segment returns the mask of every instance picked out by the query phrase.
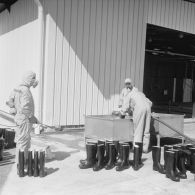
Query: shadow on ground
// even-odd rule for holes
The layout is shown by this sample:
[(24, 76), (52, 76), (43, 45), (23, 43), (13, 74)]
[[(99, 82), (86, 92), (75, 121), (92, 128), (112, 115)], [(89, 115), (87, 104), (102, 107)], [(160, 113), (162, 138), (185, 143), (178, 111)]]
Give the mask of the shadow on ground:
[(3, 153), (3, 159), (4, 160), (0, 161), (0, 166), (6, 166), (4, 165), (14, 164), (15, 155), (9, 152), (7, 151), (9, 150), (5, 150)]
[(46, 134), (48, 137), (46, 138), (44, 138), (44, 135), (42, 139), (44, 140), (44, 139), (48, 139), (49, 136), (49, 140), (50, 138), (51, 140), (62, 144), (73, 149), (79, 150), (76, 152), (79, 152), (81, 150), (85, 150), (85, 147), (82, 147), (79, 143), (84, 141), (84, 132), (82, 131), (74, 132), (60, 131), (62, 132), (57, 132), (57, 135), (58, 134), (62, 134), (63, 136), (63, 134), (75, 136), (74, 140), (65, 139), (67, 138), (65, 137), (61, 138), (53, 136), (51, 136), (56, 134), (56, 133), (47, 133)]
[(52, 153), (54, 156), (54, 158), (50, 159), (46, 159), (46, 163), (54, 161), (62, 161), (71, 156), (71, 154), (79, 152), (79, 150), (75, 150), (77, 151), (68, 152), (60, 151), (52, 152)]
[(58, 168), (49, 168), (45, 167), (46, 176), (50, 175), (58, 171), (60, 169)]

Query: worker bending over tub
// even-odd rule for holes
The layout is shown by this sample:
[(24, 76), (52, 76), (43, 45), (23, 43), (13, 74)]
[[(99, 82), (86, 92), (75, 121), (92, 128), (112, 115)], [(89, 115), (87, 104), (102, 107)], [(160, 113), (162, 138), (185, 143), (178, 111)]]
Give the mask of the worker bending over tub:
[(128, 92), (129, 91), (126, 95), (120, 96), (120, 100), (122, 96), (123, 97), (122, 101), (121, 110), (122, 115), (126, 115), (124, 114), (130, 110), (132, 112), (134, 127), (134, 145), (139, 145), (139, 146), (144, 152), (148, 152), (148, 149), (150, 141), (150, 129), (151, 113), (151, 109), (152, 103), (142, 92), (138, 91), (138, 89), (134, 87), (133, 86), (131, 79), (128, 79)]

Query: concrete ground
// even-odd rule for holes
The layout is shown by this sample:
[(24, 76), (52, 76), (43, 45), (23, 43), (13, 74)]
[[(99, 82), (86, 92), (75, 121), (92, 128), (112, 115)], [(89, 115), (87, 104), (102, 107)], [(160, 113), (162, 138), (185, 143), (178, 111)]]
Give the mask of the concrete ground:
[[(47, 176), (43, 178), (26, 176), (22, 178), (19, 178), (16, 173), (16, 166), (13, 165), (14, 149), (4, 151), (5, 159), (4, 163), (0, 163), (0, 194), (3, 195), (44, 195), (54, 195), (52, 194), (65, 195), (73, 194), (77, 195), (84, 194), (90, 195), (97, 194), (101, 195), (106, 194), (131, 194), (168, 195), (172, 195), (195, 194), (195, 183), (193, 174), (189, 172), (187, 174), (188, 178), (179, 182), (174, 182), (159, 173), (152, 170), (152, 161), (151, 152), (147, 154), (143, 154), (143, 158), (144, 166), (139, 171), (135, 171), (131, 168), (121, 172), (116, 172), (115, 169), (109, 170), (104, 169), (98, 172), (95, 172), (91, 169), (82, 170), (78, 168), (79, 160), (85, 158), (85, 152), (83, 136), (83, 132), (58, 132), (49, 134), (33, 135), (32, 138), (32, 147), (37, 148), (42, 148), (47, 145), (51, 145), (51, 151), (55, 154), (55, 158), (46, 163)], [(189, 135), (195, 137), (194, 131), (186, 133)], [(131, 153), (130, 158), (134, 155)]]

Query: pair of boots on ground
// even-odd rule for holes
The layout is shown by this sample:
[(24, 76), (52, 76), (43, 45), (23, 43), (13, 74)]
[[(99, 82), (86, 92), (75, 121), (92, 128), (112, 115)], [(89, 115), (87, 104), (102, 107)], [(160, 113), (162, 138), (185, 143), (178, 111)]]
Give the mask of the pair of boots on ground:
[[(33, 159), (33, 154), (32, 150), (29, 150), (28, 153), (28, 157), (29, 158), (25, 159), (25, 154), (23, 150), (19, 150), (18, 162), (17, 167), (17, 173), (19, 177), (23, 177), (27, 174), (29, 176), (39, 177), (37, 176), (44, 177), (46, 175), (45, 168), (45, 151), (40, 151), (40, 152), (36, 150), (34, 152), (34, 157)], [(27, 167), (27, 170), (25, 174), (25, 171), (25, 167)]]
[[(93, 168), (94, 171), (98, 171), (105, 167), (106, 170), (110, 170), (116, 166), (116, 171), (121, 171), (130, 167), (130, 163), (129, 158), (130, 150), (133, 146), (132, 142), (128, 142), (110, 141), (101, 141), (99, 139), (97, 143), (92, 142), (88, 142), (86, 145), (86, 150), (87, 156), (86, 160), (80, 160), (80, 165), (78, 166), (82, 169)], [(142, 154), (142, 150), (143, 144), (141, 143), (135, 143), (134, 150), (134, 155), (133, 166), (134, 170), (138, 170), (142, 165), (141, 158)]]
[(166, 177), (169, 178), (174, 181), (180, 181), (180, 179), (185, 179), (187, 178), (186, 171), (188, 170), (192, 172), (193, 173), (195, 173), (195, 146), (191, 145), (173, 145), (175, 146), (165, 145), (164, 148), (164, 165), (163, 167), (160, 163), (161, 149), (159, 146), (153, 146), (152, 148), (153, 166), (153, 170), (157, 171), (163, 174), (166, 174)]

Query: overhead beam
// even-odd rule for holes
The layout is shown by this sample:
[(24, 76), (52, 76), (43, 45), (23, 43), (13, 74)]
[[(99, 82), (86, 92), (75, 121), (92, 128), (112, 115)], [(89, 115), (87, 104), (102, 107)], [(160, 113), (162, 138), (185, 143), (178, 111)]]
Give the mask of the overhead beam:
[(168, 55), (175, 56), (185, 57), (195, 59), (195, 56), (189, 55), (178, 53), (167, 51), (153, 50), (146, 49), (145, 51), (151, 53), (156, 53)]

